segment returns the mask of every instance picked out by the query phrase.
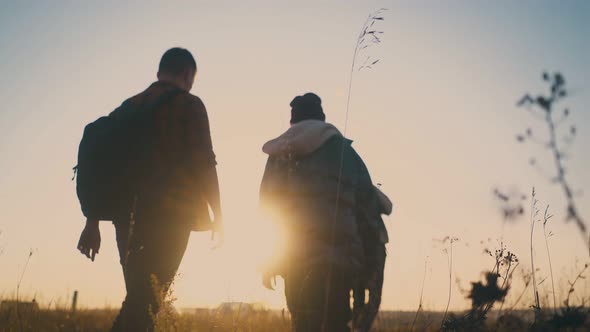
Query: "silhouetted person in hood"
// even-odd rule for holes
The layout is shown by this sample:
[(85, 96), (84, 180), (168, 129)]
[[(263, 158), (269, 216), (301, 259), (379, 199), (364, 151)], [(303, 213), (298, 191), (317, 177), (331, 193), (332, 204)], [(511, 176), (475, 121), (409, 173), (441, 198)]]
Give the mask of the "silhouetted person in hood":
[(263, 278), (263, 284), (272, 290), (272, 280), (277, 274), (284, 278), (287, 304), (292, 317), (293, 330), (298, 332), (329, 331), (349, 331), (348, 323), (351, 319), (350, 291), (362, 273), (366, 259), (363, 241), (366, 234), (378, 232), (374, 221), (366, 215), (365, 207), (375, 200), (376, 193), (365, 165), (348, 140), (333, 125), (326, 123), (320, 97), (312, 93), (295, 97), (291, 103), (291, 126), (284, 134), (264, 144), (263, 151), (269, 155), (260, 190), (261, 207), (271, 212), (287, 233), (286, 252), (280, 254), (276, 261), (266, 267)]

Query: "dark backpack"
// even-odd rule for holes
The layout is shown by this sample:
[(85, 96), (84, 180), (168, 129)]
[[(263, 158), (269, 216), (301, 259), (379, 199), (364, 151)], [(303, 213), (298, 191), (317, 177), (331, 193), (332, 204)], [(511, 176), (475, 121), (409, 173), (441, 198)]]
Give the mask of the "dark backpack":
[(141, 183), (149, 169), (149, 163), (146, 163), (153, 138), (155, 121), (154, 116), (155, 109), (161, 106), (183, 91), (176, 89), (163, 94), (147, 105), (134, 106), (129, 102), (125, 102), (109, 116), (104, 116), (89, 124), (85, 128), (78, 152), (78, 162), (74, 169), (76, 180), (76, 190), (84, 216), (90, 219), (103, 220), (123, 220), (129, 217), (134, 208), (134, 202), (140, 190)]

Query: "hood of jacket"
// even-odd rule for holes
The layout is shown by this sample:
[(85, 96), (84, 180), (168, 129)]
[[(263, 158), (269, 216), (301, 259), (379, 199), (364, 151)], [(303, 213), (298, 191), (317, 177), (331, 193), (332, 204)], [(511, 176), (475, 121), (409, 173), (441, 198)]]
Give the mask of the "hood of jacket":
[(263, 152), (271, 156), (286, 155), (292, 153), (299, 156), (309, 155), (318, 149), (331, 138), (335, 136), (343, 136), (340, 132), (334, 125), (318, 120), (304, 120), (293, 125), (284, 133), (278, 137), (271, 140), (264, 144), (262, 148)]

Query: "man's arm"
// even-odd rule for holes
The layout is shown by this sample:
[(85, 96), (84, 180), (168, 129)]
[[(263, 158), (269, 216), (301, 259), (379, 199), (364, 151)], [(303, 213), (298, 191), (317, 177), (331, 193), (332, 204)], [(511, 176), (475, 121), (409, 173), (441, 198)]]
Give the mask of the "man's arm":
[(206, 168), (204, 176), (204, 191), (206, 199), (212, 210), (214, 215), (214, 227), (218, 226), (222, 226), (222, 215), (220, 195), (218, 177), (216, 168), (217, 167), (214, 166)]
[(220, 240), (223, 241), (223, 219), (222, 212), (218, 177), (216, 169), (216, 164), (215, 155), (213, 151), (209, 122), (205, 106), (199, 97), (191, 96), (191, 100), (187, 119), (186, 120), (186, 134), (188, 142), (189, 167), (198, 173), (196, 177), (198, 184), (202, 189), (206, 200), (214, 214), (213, 225), (213, 234), (218, 231), (222, 237)]

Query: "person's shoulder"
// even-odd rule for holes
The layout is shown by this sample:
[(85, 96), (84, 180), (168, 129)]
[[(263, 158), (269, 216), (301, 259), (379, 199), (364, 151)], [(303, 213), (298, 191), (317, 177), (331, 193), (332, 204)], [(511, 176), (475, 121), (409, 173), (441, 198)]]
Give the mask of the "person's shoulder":
[(203, 104), (203, 103), (202, 99), (198, 96), (191, 94), (190, 92), (186, 92), (185, 95), (188, 100), (192, 102), (197, 103)]
[(140, 107), (146, 99), (151, 97), (152, 96), (157, 92), (155, 88), (155, 84), (152, 84), (145, 89), (129, 97), (122, 102), (120, 108), (123, 108), (131, 106), (132, 107)]
[(363, 159), (354, 147), (350, 144), (346, 145), (350, 153), (350, 156), (352, 160), (357, 166), (362, 173), (364, 173), (368, 172), (368, 170), (366, 165)]
[(117, 118), (121, 116), (123, 114), (127, 112), (125, 111), (131, 108), (138, 107), (141, 103), (141, 97), (142, 93), (140, 93), (126, 99), (116, 108), (111, 112), (108, 116), (112, 118)]
[(179, 95), (178, 99), (178, 103), (187, 111), (192, 112), (206, 112), (205, 106), (201, 98), (188, 92), (184, 92)]
[(145, 94), (145, 90), (144, 92), (139, 93), (130, 97), (123, 101), (122, 105), (130, 105), (137, 106), (141, 105), (143, 99)]

